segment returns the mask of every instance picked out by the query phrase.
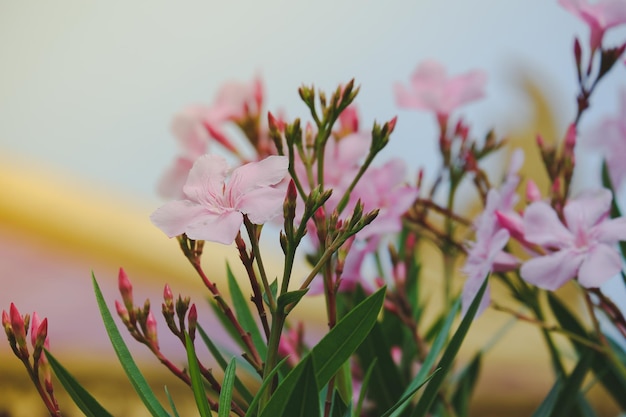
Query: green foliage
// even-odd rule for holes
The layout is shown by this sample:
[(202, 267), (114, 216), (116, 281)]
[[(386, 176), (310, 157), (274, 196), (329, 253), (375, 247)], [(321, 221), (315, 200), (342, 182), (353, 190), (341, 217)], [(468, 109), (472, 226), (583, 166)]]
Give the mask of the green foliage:
[(162, 407), (149, 385), (139, 370), (130, 353), (117, 327), (107, 306), (99, 286), (93, 273), (92, 274), (92, 279), (97, 302), (107, 333), (119, 360), (133, 387), (152, 416), (157, 417), (170, 417), (166, 410)]
[(191, 381), (191, 385), (197, 407), (201, 417), (212, 417), (212, 412), (204, 389), (203, 378), (198, 363), (193, 343), (188, 334), (185, 332), (186, 349), (188, 362), (189, 374)]
[(233, 395), (233, 390), (235, 381), (236, 373), (236, 362), (234, 358), (233, 358), (228, 365), (225, 371), (219, 398), (219, 408), (218, 417), (229, 417), (231, 400)]
[(97, 401), (58, 361), (49, 351), (44, 350), (51, 368), (56, 376), (79, 409), (88, 417), (113, 417), (110, 413), (100, 405)]

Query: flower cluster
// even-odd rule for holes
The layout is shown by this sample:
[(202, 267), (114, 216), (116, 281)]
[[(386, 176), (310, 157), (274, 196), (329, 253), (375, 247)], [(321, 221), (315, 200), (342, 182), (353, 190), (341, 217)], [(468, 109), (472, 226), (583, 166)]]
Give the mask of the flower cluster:
[[(212, 104), (188, 107), (174, 117), (171, 130), (183, 149), (159, 183), (159, 193), (169, 201), (152, 213), (150, 220), (170, 238), (176, 238), (183, 253), (211, 296), (209, 303), (242, 355), (227, 362), (221, 340), (203, 329), (196, 305), (188, 296), (175, 299), (171, 287), (165, 284), (161, 313), (169, 331), (180, 341), (188, 360), (182, 365), (164, 355), (159, 346), (156, 317), (148, 301), (136, 306), (131, 282), (123, 268), (117, 276), (121, 300), (115, 303), (116, 312), (129, 334), (192, 391), (200, 415), (277, 417), (312, 416), (466, 416), (480, 366), (489, 347), (485, 345), (465, 367), (455, 366), (457, 353), (475, 318), (490, 309), (536, 325), (553, 362), (554, 384), (535, 416), (570, 415), (574, 409), (589, 410), (583, 379), (592, 372), (591, 384), (602, 385), (617, 406), (626, 411), (626, 318), (602, 285), (622, 273), (626, 247), (626, 222), (614, 198), (624, 181), (623, 157), (626, 146), (626, 129), (623, 116), (609, 117), (589, 131), (587, 142), (602, 146), (606, 165), (602, 186), (573, 192), (582, 116), (588, 113), (594, 91), (622, 58), (626, 45), (606, 47), (604, 32), (626, 22), (625, 0), (559, 0), (559, 4), (590, 26), (588, 54), (575, 38), (573, 55), (578, 79), (576, 111), (560, 140), (548, 142), (537, 132), (536, 143), (548, 185), (524, 174), (525, 155), (520, 149), (510, 150), (506, 173), (497, 179), (486, 168), (485, 160), (509, 146), (493, 130), (478, 136), (461, 113), (463, 107), (484, 97), (488, 77), (480, 69), (449, 77), (444, 65), (433, 60), (420, 63), (407, 84), (397, 83), (393, 90), (399, 108), (429, 112), (437, 120), (440, 167), (432, 176), (421, 169), (415, 183), (407, 179), (407, 166), (403, 159), (379, 160), (396, 127), (397, 117), (364, 130), (356, 102), (359, 87), (350, 81), (329, 94), (304, 85), (298, 91), (311, 117), (286, 121), (265, 110), (263, 81), (225, 84)], [(33, 314), (31, 330), (32, 360), (26, 338), (30, 319), (12, 306), (1, 318), (13, 352), (23, 362), (52, 417), (61, 415), (52, 391), (50, 367), (86, 415), (110, 415), (47, 351), (47, 321)], [(169, 416), (135, 366), (94, 277), (96, 297), (106, 328), (123, 366), (152, 416)], [(227, 265), (228, 296), (222, 293), (202, 259), (205, 245), (234, 243), (245, 273), (237, 274)], [(304, 298), (323, 296), (327, 334), (310, 344), (306, 322), (292, 323), (290, 314)], [(261, 235), (277, 242), (283, 255), (282, 271), (272, 278), (265, 264)], [(587, 307), (571, 311), (556, 291), (567, 284), (572, 290), (571, 305)], [(425, 253), (434, 247), (440, 256), (442, 275), (432, 280), (433, 257)], [(468, 204), (456, 204), (461, 188), (480, 210), (472, 219)], [(564, 335), (574, 348), (563, 355), (554, 333)], [(309, 267), (304, 277), (295, 272), (298, 259), (306, 259)], [(505, 299), (490, 293), (494, 282), (509, 292)], [(200, 342), (210, 351), (210, 359), (195, 352)], [(222, 369), (224, 378), (214, 375), (209, 360)], [(622, 93), (620, 113), (625, 113), (626, 101)], [(523, 199), (518, 189), (525, 182)]]

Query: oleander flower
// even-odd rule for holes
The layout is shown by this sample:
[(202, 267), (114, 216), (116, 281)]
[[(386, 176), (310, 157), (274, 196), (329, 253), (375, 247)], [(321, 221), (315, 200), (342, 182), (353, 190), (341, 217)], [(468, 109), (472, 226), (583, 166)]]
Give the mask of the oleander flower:
[(616, 190), (620, 188), (626, 178), (626, 165), (624, 162), (624, 155), (626, 155), (626, 89), (623, 89), (620, 94), (620, 100), (618, 113), (605, 118), (587, 135), (586, 140), (588, 146), (593, 148), (600, 147), (605, 158), (613, 186)]
[(418, 66), (412, 76), (408, 87), (398, 83), (394, 87), (397, 104), (401, 107), (430, 111), (436, 113), (439, 118), (445, 120), (453, 110), (463, 105), (484, 97), (484, 90), (487, 78), (483, 71), (476, 70), (449, 78), (442, 64), (435, 61), (425, 61)]
[(594, 50), (601, 47), (603, 37), (606, 30), (626, 22), (626, 1), (622, 0), (600, 0), (592, 4), (587, 0), (559, 0), (559, 4), (567, 10), (584, 21), (590, 27), (590, 47)]
[(199, 158), (192, 167), (183, 189), (185, 199), (169, 202), (155, 211), (151, 216), (151, 221), (171, 238), (185, 233), (190, 239), (211, 241), (228, 244), (233, 242), (243, 222), (244, 213), (253, 224), (262, 224), (281, 213), (287, 185), (286, 178), (288, 171), (288, 158), (283, 156), (271, 156), (258, 162), (252, 162), (236, 168), (231, 172), (225, 159), (219, 156), (207, 154)]
[(525, 239), (529, 242), (542, 246), (547, 251), (546, 255), (535, 257), (525, 262), (521, 268), (521, 275), (527, 282), (548, 290), (556, 290), (570, 280), (578, 276), (578, 282), (584, 287), (591, 288), (598, 287), (621, 271), (622, 259), (615, 246), (618, 241), (626, 240), (626, 218), (609, 219), (612, 195), (609, 190), (603, 189), (596, 192), (587, 192), (565, 204), (564, 211), (565, 225), (560, 220), (556, 212), (548, 203), (541, 201), (536, 202), (527, 207), (523, 216)]

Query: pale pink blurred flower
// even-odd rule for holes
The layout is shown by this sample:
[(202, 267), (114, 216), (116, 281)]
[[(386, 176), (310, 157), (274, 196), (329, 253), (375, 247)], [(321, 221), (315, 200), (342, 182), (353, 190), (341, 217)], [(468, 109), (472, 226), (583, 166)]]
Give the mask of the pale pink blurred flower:
[(394, 158), (381, 167), (371, 168), (365, 173), (351, 194), (351, 203), (348, 207), (354, 207), (356, 201), (360, 200), (366, 213), (379, 208), (379, 215), (356, 236), (359, 238), (364, 239), (389, 233), (399, 232), (402, 227), (402, 217), (412, 205), (418, 196), (419, 191), (417, 187), (407, 185), (405, 181), (406, 177), (406, 166), (403, 160)]
[(234, 169), (231, 174), (226, 159), (215, 155), (205, 155), (198, 159), (191, 170), (183, 191), (186, 199), (170, 202), (155, 211), (151, 216), (151, 221), (171, 238), (185, 233), (190, 239), (214, 241), (228, 245), (233, 242), (243, 222), (243, 214), (247, 215), (252, 223), (261, 224), (280, 214), (285, 196), (287, 184), (284, 180), (288, 171), (288, 158), (283, 156), (271, 156), (258, 162), (249, 163)]
[(577, 276), (580, 284), (584, 287), (591, 288), (599, 286), (620, 272), (622, 265), (622, 259), (615, 246), (618, 241), (626, 240), (626, 218), (609, 219), (612, 196), (609, 190), (603, 189), (593, 193), (589, 192), (567, 202), (564, 209), (565, 226), (559, 219), (557, 214), (550, 205), (542, 201), (536, 202), (527, 207), (524, 216), (524, 230), (526, 240), (546, 248), (547, 254), (530, 259), (523, 264), (520, 271), (523, 279), (532, 284), (548, 290), (555, 290)]
[(394, 87), (397, 105), (401, 107), (430, 111), (436, 113), (439, 118), (444, 120), (458, 107), (483, 97), (487, 76), (483, 71), (476, 70), (452, 77), (448, 77), (446, 70), (441, 64), (435, 61), (423, 61), (412, 75), (409, 87), (397, 83)]
[(586, 137), (589, 147), (595, 147), (600, 146), (607, 164), (612, 183), (615, 191), (623, 184), (626, 177), (626, 163), (623, 162), (626, 155), (626, 88), (621, 90), (620, 97), (620, 101), (618, 113), (612, 116), (607, 117), (600, 122)]
[(559, 4), (567, 10), (584, 21), (590, 27), (590, 47), (594, 50), (601, 47), (603, 37), (606, 30), (624, 23), (626, 23), (626, 1), (622, 0), (600, 0), (592, 4), (587, 0), (559, 0)]
[[(465, 313), (478, 292), (486, 276), (491, 272), (504, 272), (515, 268), (518, 264), (518, 259), (503, 250), (510, 238), (510, 232), (500, 224), (497, 213), (504, 213), (512, 219), (520, 216), (513, 210), (519, 198), (516, 192), (519, 181), (518, 171), (523, 165), (524, 155), (522, 151), (518, 149), (512, 154), (507, 174), (504, 181), (499, 190), (492, 189), (488, 192), (486, 204), (484, 210), (476, 219), (474, 225), (475, 231), (475, 242), (470, 243), (466, 262), (462, 269), (467, 278), (462, 291), (462, 312)], [(480, 303), (477, 315), (481, 314), (488, 306), (490, 301), (490, 288), (489, 283)]]

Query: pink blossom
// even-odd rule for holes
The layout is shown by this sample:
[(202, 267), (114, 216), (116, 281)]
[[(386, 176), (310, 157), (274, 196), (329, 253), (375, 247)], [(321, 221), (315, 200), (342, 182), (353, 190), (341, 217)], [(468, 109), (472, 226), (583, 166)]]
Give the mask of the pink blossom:
[(259, 162), (252, 162), (234, 169), (231, 174), (226, 159), (215, 155), (204, 155), (194, 163), (183, 189), (185, 200), (171, 201), (155, 211), (151, 216), (151, 221), (171, 238), (185, 233), (191, 239), (213, 241), (226, 244), (233, 242), (242, 224), (244, 213), (254, 224), (263, 224), (281, 212), (287, 185), (286, 178), (288, 167), (288, 158), (283, 156), (271, 156)]
[(521, 276), (528, 282), (544, 289), (555, 290), (578, 275), (579, 284), (588, 288), (597, 287), (621, 271), (622, 259), (614, 245), (621, 240), (626, 240), (626, 218), (608, 219), (612, 198), (611, 191), (603, 189), (594, 193), (588, 192), (566, 203), (564, 208), (565, 226), (559, 219), (553, 208), (545, 202), (536, 202), (527, 207), (523, 219), (526, 240), (546, 248), (547, 254), (526, 261), (521, 268)]
[(406, 87), (401, 84), (395, 84), (394, 89), (398, 106), (435, 112), (439, 118), (446, 119), (454, 109), (484, 96), (484, 89), (487, 78), (483, 71), (476, 70), (453, 77), (448, 77), (446, 70), (441, 64), (435, 61), (425, 61), (419, 65), (411, 77), (410, 86)]
[(590, 27), (590, 48), (595, 49), (601, 47), (603, 37), (606, 30), (626, 22), (626, 1), (622, 0), (600, 0), (592, 4), (587, 0), (559, 0), (559, 4), (567, 10), (584, 21)]
[(352, 206), (359, 200), (363, 203), (365, 213), (379, 208), (379, 213), (372, 223), (365, 227), (357, 236), (362, 239), (389, 233), (399, 232), (402, 227), (402, 217), (415, 201), (419, 192), (417, 187), (406, 185), (405, 181), (406, 175), (406, 167), (404, 161), (400, 159), (392, 159), (381, 167), (371, 168), (365, 173), (351, 195)]
[(626, 176), (626, 165), (624, 162), (624, 155), (626, 155), (626, 89), (623, 89), (620, 94), (620, 102), (618, 114), (606, 118), (592, 130), (588, 136), (589, 147), (594, 147), (599, 145), (602, 149), (613, 185), (616, 190), (622, 185)]
[[(466, 262), (462, 269), (467, 278), (462, 291), (462, 309), (464, 315), (480, 288), (484, 280), (490, 272), (501, 272), (513, 269), (519, 264), (515, 257), (503, 251), (510, 237), (509, 231), (500, 224), (497, 214), (504, 213), (512, 219), (520, 216), (513, 210), (519, 198), (516, 193), (516, 189), (519, 183), (517, 172), (523, 165), (524, 155), (521, 150), (516, 150), (512, 155), (509, 165), (510, 167), (504, 182), (499, 190), (491, 189), (488, 194), (484, 210), (477, 218), (474, 224), (475, 229), (476, 241), (471, 243), (469, 248)], [(490, 289), (489, 284), (480, 303), (477, 315), (481, 314), (490, 303)]]

